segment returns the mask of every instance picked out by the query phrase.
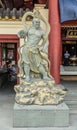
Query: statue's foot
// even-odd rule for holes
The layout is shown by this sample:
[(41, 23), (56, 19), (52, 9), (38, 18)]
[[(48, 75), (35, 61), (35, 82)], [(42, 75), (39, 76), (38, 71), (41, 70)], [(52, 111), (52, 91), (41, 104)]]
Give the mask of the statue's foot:
[(30, 81), (30, 77), (28, 76), (26, 76), (25, 81), (28, 81), (26, 82)]
[(46, 80), (51, 80), (51, 78), (46, 76), (44, 76), (43, 79)]

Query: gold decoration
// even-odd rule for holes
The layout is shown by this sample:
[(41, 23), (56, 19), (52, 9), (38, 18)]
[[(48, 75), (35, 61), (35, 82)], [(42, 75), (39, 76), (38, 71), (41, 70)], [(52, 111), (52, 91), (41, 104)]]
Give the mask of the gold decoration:
[(66, 91), (63, 90), (59, 87), (57, 87), (54, 80), (50, 81), (52, 80), (48, 81), (45, 81), (41, 79), (39, 79), (36, 81), (31, 80), (30, 82), (25, 82), (23, 79), (23, 81), (20, 85), (16, 85), (15, 84), (14, 89), (16, 93), (16, 95), (15, 99), (17, 103), (24, 105), (28, 104), (29, 105), (33, 105), (31, 104), (36, 105), (49, 105), (58, 104), (63, 101), (64, 98), (66, 94)]
[(12, 20), (16, 20), (16, 17), (14, 16), (12, 16)]
[(7, 16), (5, 16), (5, 20), (9, 20), (9, 17)]

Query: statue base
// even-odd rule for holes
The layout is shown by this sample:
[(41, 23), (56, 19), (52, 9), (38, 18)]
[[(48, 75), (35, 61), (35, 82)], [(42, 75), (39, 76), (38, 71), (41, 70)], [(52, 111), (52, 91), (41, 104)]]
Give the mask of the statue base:
[(59, 127), (69, 126), (69, 109), (65, 103), (62, 103), (58, 105), (42, 105), (44, 106), (36, 105), (20, 105), (16, 103), (15, 102), (14, 109), (13, 122), (13, 126), (16, 127), (57, 127), (61, 126)]
[(56, 105), (62, 102), (66, 94), (66, 90), (65, 92), (61, 87), (61, 85), (56, 85), (55, 81), (52, 79), (53, 80), (49, 79), (51, 80), (36, 79), (32, 79), (31, 81), (27, 82), (24, 80), (23, 79), (19, 85), (15, 85), (14, 87), (15, 93), (16, 91), (16, 95), (15, 97), (16, 103), (23, 105), (49, 105), (53, 104), (51, 105)]

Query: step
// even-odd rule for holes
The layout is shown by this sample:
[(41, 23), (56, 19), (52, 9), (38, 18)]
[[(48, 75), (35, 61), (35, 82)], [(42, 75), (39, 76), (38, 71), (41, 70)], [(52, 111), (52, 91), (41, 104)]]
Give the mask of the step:
[(69, 108), (69, 112), (72, 114), (77, 114), (77, 104), (68, 104), (66, 103)]
[(66, 104), (71, 105), (77, 105), (77, 101), (68, 101), (70, 100), (66, 101), (68, 100), (64, 101)]
[(64, 101), (76, 101), (77, 103), (77, 97), (67, 97), (69, 98), (65, 98)]

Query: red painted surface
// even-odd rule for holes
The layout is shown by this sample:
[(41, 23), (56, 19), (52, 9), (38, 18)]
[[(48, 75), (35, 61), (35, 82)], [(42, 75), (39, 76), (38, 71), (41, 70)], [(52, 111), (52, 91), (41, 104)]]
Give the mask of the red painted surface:
[(54, 78), (57, 84), (61, 83), (60, 82), (60, 71), (61, 57), (61, 37), (60, 33), (61, 35), (60, 28), (59, 13), (58, 4), (58, 0), (49, 0), (49, 20), (51, 29), (49, 39), (50, 44), (49, 45), (49, 49), (50, 57), (49, 58), (51, 63), (51, 67), (50, 70), (51, 74)]
[(17, 35), (11, 34), (0, 34), (0, 42), (8, 42), (12, 43), (10, 42), (14, 43), (18, 41), (19, 39)]
[(75, 26), (76, 25), (77, 27), (77, 20), (69, 20), (71, 21), (66, 21), (60, 24), (63, 26)]
[(39, 4), (45, 4), (46, 2), (46, 0), (37, 0)]
[(0, 43), (0, 67), (2, 64), (2, 45)]

